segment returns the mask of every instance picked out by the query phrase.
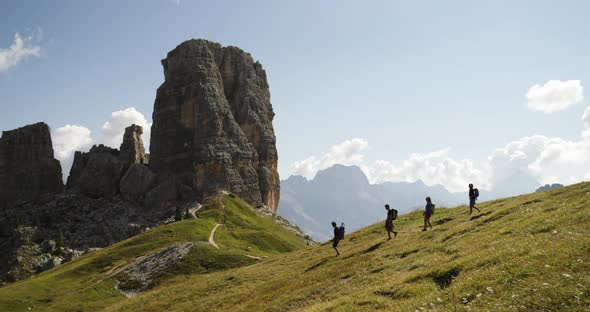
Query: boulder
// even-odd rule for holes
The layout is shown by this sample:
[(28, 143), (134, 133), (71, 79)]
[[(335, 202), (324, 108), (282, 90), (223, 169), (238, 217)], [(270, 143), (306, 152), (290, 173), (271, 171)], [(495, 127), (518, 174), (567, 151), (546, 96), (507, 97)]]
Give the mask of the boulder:
[(44, 240), (40, 245), (42, 252), (47, 253), (51, 253), (55, 251), (56, 249), (56, 242), (53, 240)]

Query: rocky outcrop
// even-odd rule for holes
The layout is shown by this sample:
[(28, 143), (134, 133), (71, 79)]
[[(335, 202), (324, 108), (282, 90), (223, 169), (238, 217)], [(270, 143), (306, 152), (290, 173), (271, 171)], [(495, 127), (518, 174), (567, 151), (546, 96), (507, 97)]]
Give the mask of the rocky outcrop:
[(274, 115), (270, 101), (270, 94), (265, 72), (260, 64), (254, 61), (250, 55), (236, 47), (223, 47), (219, 44), (203, 40), (188, 40), (172, 50), (163, 61), (165, 81), (158, 89), (154, 107), (150, 146), (150, 167), (161, 177), (172, 177), (178, 184), (190, 187), (198, 198), (203, 198), (220, 190), (227, 190), (235, 193), (255, 206), (265, 205), (276, 212), (279, 196), (279, 178), (277, 168), (276, 140), (272, 124)]
[(547, 184), (538, 188), (537, 188), (535, 192), (542, 192), (550, 190), (564, 187), (564, 185), (562, 184), (555, 183), (553, 184)]
[[(75, 258), (91, 250), (108, 246), (122, 240), (138, 234), (161, 223), (165, 218), (174, 214), (174, 208), (167, 210), (159, 210), (153, 214), (142, 207), (131, 202), (123, 200), (117, 197), (111, 199), (101, 198), (95, 199), (76, 193), (66, 193), (54, 195), (50, 201), (25, 203), (15, 208), (13, 217), (6, 219), (0, 215), (0, 228), (9, 232), (0, 235), (0, 271), (0, 281), (4, 280), (13, 281), (22, 279), (45, 270), (59, 262), (65, 262)], [(63, 246), (55, 245), (59, 241)], [(56, 252), (61, 246), (61, 252)]]
[(134, 262), (124, 271), (117, 287), (121, 291), (125, 294), (134, 293), (145, 290), (151, 286), (156, 279), (160, 277), (175, 265), (188, 255), (195, 243), (189, 242), (184, 243), (178, 243), (163, 249), (141, 257)]
[(94, 198), (110, 198), (114, 196), (118, 193), (119, 182), (124, 172), (125, 167), (125, 163), (119, 159), (119, 151), (102, 145), (94, 145), (88, 153), (76, 152), (74, 160), (67, 183), (68, 190), (78, 191), (87, 196)]
[(139, 203), (142, 197), (155, 182), (155, 176), (144, 164), (148, 163), (141, 137), (143, 130), (141, 126), (133, 124), (125, 129), (123, 140), (119, 150), (102, 145), (94, 145), (87, 153), (76, 151), (73, 164), (67, 182), (67, 189), (74, 191), (78, 191), (83, 194), (95, 198), (111, 198), (121, 192), (124, 198)]
[(37, 200), (44, 196), (61, 192), (63, 188), (61, 165), (54, 157), (50, 129), (46, 123), (37, 123), (12, 130), (3, 132), (0, 141), (0, 207), (8, 207), (9, 205)]
[(141, 136), (144, 129), (136, 124), (126, 128), (120, 150), (97, 144), (87, 152), (76, 152), (64, 193), (60, 163), (54, 159), (49, 127), (42, 123), (4, 132), (0, 142), (0, 208), (4, 208), (0, 217), (0, 279), (17, 280), (47, 269), (80, 255), (86, 250), (104, 247), (142, 232), (147, 228), (174, 219), (175, 212), (189, 210), (191, 205), (221, 191), (230, 191), (269, 214), (276, 212), (279, 198), (276, 140), (272, 124), (274, 116), (265, 70), (249, 54), (235, 47), (226, 47), (204, 40), (189, 40), (171, 51), (163, 61), (165, 81), (158, 89), (154, 106), (149, 155), (145, 153)]
[(143, 127), (133, 124), (126, 128), (124, 134), (122, 143), (120, 147), (119, 159), (123, 162), (127, 164), (148, 164), (147, 158), (145, 154), (144, 145), (141, 136), (143, 133)]

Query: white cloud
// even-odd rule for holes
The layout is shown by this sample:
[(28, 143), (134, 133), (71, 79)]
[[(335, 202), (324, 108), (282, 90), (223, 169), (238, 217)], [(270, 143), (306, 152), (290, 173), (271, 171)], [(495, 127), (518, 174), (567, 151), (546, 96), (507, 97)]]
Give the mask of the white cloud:
[(580, 80), (569, 80), (565, 81), (555, 80), (551, 80), (546, 82), (543, 86), (536, 84), (529, 88), (528, 92), (526, 93), (527, 105), (530, 111), (539, 111), (548, 113), (565, 110), (573, 105), (582, 101), (583, 97), (583, 88)]
[(32, 37), (28, 37), (24, 39), (20, 37), (20, 36), (17, 32), (14, 37), (14, 41), (9, 47), (4, 49), (0, 49), (0, 72), (4, 72), (11, 68), (16, 66), (23, 60), (28, 57), (35, 56), (39, 56), (40, 50), (40, 46), (31, 45)]
[(398, 181), (413, 182), (420, 179), (428, 185), (441, 184), (451, 191), (463, 191), (466, 184), (473, 183), (482, 188), (491, 188), (502, 182), (503, 187), (511, 188), (510, 181), (519, 184), (531, 182), (571, 184), (590, 179), (590, 106), (582, 115), (583, 129), (580, 140), (566, 140), (561, 138), (539, 135), (527, 136), (511, 142), (500, 148), (495, 149), (489, 157), (478, 165), (472, 160), (466, 159), (458, 160), (451, 157), (449, 148), (426, 153), (413, 153), (407, 159), (398, 164), (383, 160), (378, 160), (372, 163), (363, 163), (363, 152), (369, 147), (366, 139), (352, 139), (332, 147), (329, 152), (319, 158), (312, 156), (302, 161), (293, 163), (293, 173), (312, 178), (318, 170), (324, 169), (334, 164), (359, 165), (372, 183), (381, 183), (389, 181)]
[(339, 144), (332, 146), (329, 152), (321, 156), (322, 157), (311, 156), (299, 162), (295, 162), (291, 167), (294, 175), (301, 175), (308, 178), (312, 178), (318, 171), (329, 167), (335, 164), (352, 165), (360, 165), (363, 160), (363, 156), (361, 152), (365, 150), (368, 146), (368, 142), (364, 139), (360, 138), (356, 138), (347, 140)]
[(518, 171), (527, 173), (538, 180), (542, 183), (560, 183), (569, 184), (581, 181), (585, 179), (585, 172), (580, 168), (590, 168), (590, 142), (585, 140), (575, 141), (570, 141), (559, 138), (553, 138), (540, 135), (525, 137), (507, 144), (505, 147), (497, 149), (489, 159), (492, 173), (492, 183), (500, 181), (509, 177), (511, 173)]
[(381, 183), (389, 181), (398, 181), (413, 182), (420, 180), (429, 185), (440, 184), (444, 185), (447, 189), (454, 192), (463, 191), (468, 183), (474, 183), (481, 186), (486, 186), (486, 179), (483, 172), (475, 167), (474, 162), (468, 159), (456, 160), (449, 156), (450, 150), (451, 149), (447, 148), (436, 151), (422, 154), (418, 153), (411, 154), (409, 158), (405, 160), (400, 164), (396, 165), (388, 161), (382, 160), (376, 161), (372, 164), (362, 166), (363, 170), (372, 183)]
[(91, 132), (88, 128), (80, 126), (68, 124), (55, 130), (52, 135), (52, 139), (55, 156), (61, 163), (63, 173), (65, 178), (68, 176), (72, 164), (75, 151), (85, 151), (90, 148), (93, 142), (91, 136)]
[(97, 142), (115, 148), (119, 148), (122, 142), (124, 132), (125, 128), (133, 124), (140, 125), (143, 129), (142, 139), (145, 146), (146, 144), (146, 151), (149, 144), (150, 136), (151, 124), (148, 123), (144, 115), (133, 107), (131, 107), (126, 109), (113, 112), (110, 119), (102, 125), (100, 140)]
[(586, 108), (583, 114), (582, 119), (584, 123), (584, 128), (583, 137), (590, 140), (590, 106)]

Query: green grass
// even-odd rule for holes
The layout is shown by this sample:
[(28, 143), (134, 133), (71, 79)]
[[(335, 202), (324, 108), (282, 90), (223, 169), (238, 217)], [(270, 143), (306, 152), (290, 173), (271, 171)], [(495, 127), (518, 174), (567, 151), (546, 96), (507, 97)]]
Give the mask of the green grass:
[[(199, 214), (206, 219), (186, 222), (203, 222), (200, 241), (215, 223), (226, 223), (216, 231), (216, 242), (223, 247), (219, 250), (209, 247), (200, 254), (191, 254), (155, 287), (133, 298), (124, 298), (117, 294), (108, 282), (99, 283), (87, 290), (94, 280), (99, 279), (113, 264), (95, 262), (98, 258), (88, 256), (20, 283), (0, 288), (0, 310), (12, 311), (33, 304), (55, 310), (75, 310), (81, 303), (84, 310), (131, 311), (459, 311), (588, 311), (590, 304), (590, 183), (582, 183), (565, 188), (482, 203), (482, 213), (470, 217), (465, 206), (449, 209), (437, 209), (432, 220), (434, 229), (421, 232), (422, 218), (420, 211), (401, 216), (395, 223), (399, 237), (387, 242), (382, 222), (350, 234), (340, 243), (341, 256), (336, 258), (330, 244), (300, 249), (296, 238), (258, 217), (238, 199), (226, 197), (226, 205), (213, 204)], [(95, 261), (92, 269), (71, 277), (73, 267), (81, 267), (91, 262)], [(270, 257), (262, 261), (243, 258), (245, 254)], [(101, 250), (101, 254), (121, 248), (123, 243)], [(153, 231), (156, 239), (166, 231), (166, 226)], [(184, 226), (185, 221), (171, 226)]]
[[(125, 282), (126, 278), (122, 270), (137, 258), (177, 243), (188, 242), (198, 242), (184, 259), (157, 280), (157, 284), (165, 285), (170, 279), (180, 276), (199, 275), (253, 264), (258, 260), (245, 256), (271, 256), (281, 252), (302, 249), (305, 245), (304, 241), (290, 233), (268, 218), (258, 214), (242, 200), (232, 195), (215, 197), (207, 202), (199, 212), (198, 219), (187, 220), (158, 227), (129, 239), (92, 253), (23, 281), (0, 288), (0, 311), (28, 311), (28, 309), (48, 311), (84, 311), (101, 310), (110, 305), (126, 299), (121, 293), (114, 289), (116, 280)], [(209, 235), (216, 222), (223, 224), (216, 232), (215, 241), (222, 249), (216, 249), (207, 243)]]
[[(249, 266), (202, 275), (181, 276), (169, 280), (164, 284), (137, 297), (118, 302), (108, 307), (107, 311), (408, 311), (588, 311), (590, 304), (590, 183), (582, 183), (561, 189), (482, 203), (482, 213), (471, 218), (467, 214), (468, 208), (464, 206), (451, 209), (438, 209), (433, 217), (434, 230), (421, 232), (422, 216), (417, 212), (402, 216), (396, 221), (399, 237), (387, 242), (382, 222), (348, 235), (340, 245), (342, 255), (336, 258), (330, 244), (278, 255)], [(258, 245), (259, 250), (264, 251), (263, 245)]]

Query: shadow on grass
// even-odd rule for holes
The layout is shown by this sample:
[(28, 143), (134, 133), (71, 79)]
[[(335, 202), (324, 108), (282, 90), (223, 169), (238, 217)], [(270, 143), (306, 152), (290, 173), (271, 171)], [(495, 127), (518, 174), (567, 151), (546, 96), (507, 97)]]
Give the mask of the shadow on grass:
[(488, 215), (492, 213), (493, 212), (487, 212), (485, 213), (481, 213), (475, 216), (472, 216), (469, 220), (471, 221), (476, 220), (480, 218)]
[(503, 217), (508, 215), (510, 213), (508, 212), (502, 212), (504, 213), (499, 213), (489, 218), (482, 221), (484, 223), (489, 223), (497, 220)]
[(305, 270), (306, 273), (311, 271), (315, 269), (328, 262), (328, 259), (323, 259), (323, 260), (311, 266)]
[(374, 292), (375, 295), (382, 296), (393, 300), (400, 299), (405, 299), (413, 297), (415, 295), (406, 290), (401, 290), (391, 289), (389, 290), (379, 290)]
[(405, 283), (412, 283), (420, 281), (429, 278), (441, 289), (444, 289), (450, 286), (459, 274), (463, 268), (460, 267), (454, 267), (450, 269), (445, 271), (436, 271), (429, 273), (425, 275), (418, 275), (413, 277), (406, 280)]
[(532, 204), (541, 202), (543, 200), (539, 199), (535, 199), (535, 200), (528, 201), (523, 203), (522, 205), (524, 206)]
[(434, 272), (428, 275), (431, 279), (432, 277), (433, 282), (438, 285), (440, 289), (444, 289), (450, 285), (459, 274), (461, 272), (461, 268), (460, 267), (456, 267), (449, 270), (440, 272)]
[(440, 225), (448, 222), (453, 220), (452, 218), (446, 217), (448, 218), (444, 218), (439, 220), (434, 221), (434, 225)]
[(419, 252), (419, 249), (412, 249), (414, 250), (405, 251), (399, 254), (399, 258), (404, 258), (412, 254)]
[(374, 251), (380, 247), (384, 242), (380, 242), (376, 244), (375, 244), (372, 246), (368, 248), (364, 251), (363, 252), (364, 254)]

